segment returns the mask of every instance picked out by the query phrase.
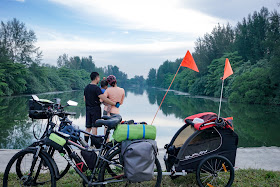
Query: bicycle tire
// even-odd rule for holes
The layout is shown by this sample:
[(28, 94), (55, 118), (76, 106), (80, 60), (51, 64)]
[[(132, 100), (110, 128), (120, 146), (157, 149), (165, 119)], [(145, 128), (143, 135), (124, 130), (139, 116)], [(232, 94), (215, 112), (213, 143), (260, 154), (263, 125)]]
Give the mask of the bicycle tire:
[[(69, 170), (71, 166), (68, 162), (67, 163), (66, 167), (62, 170), (59, 170), (59, 176), (55, 179), (57, 180), (61, 179)], [(23, 155), (22, 157), (18, 159), (16, 165), (17, 165), (16, 170), (16, 172), (19, 177), (23, 175), (21, 169), (20, 171), (21, 167), (21, 164), (22, 160), (24, 157)], [(71, 149), (67, 146), (64, 147), (64, 148), (68, 155), (72, 154), (71, 153)], [(53, 158), (55, 162), (55, 157), (54, 159), (53, 155), (51, 155)], [(57, 151), (56, 149), (55, 152), (57, 152)], [(59, 156), (61, 157), (60, 154)], [(59, 153), (55, 153), (57, 154)]]
[(196, 171), (196, 178), (197, 182), (200, 187), (205, 186), (217, 186), (230, 187), (232, 184), (234, 180), (234, 169), (231, 163), (226, 157), (218, 155), (214, 155), (206, 158), (200, 162)]
[[(162, 179), (162, 171), (160, 163), (156, 157), (155, 159), (155, 167), (158, 173), (157, 177), (156, 178), (155, 185), (154, 185), (155, 187), (159, 187), (161, 183)], [(102, 167), (101, 167), (98, 179), (99, 182), (103, 182), (108, 179), (103, 178), (105, 177), (105, 172), (109, 170), (109, 169), (107, 168), (111, 166), (107, 163), (109, 162), (104, 161)], [(120, 155), (121, 153), (121, 149), (118, 149), (113, 152), (106, 158), (108, 161), (112, 161), (112, 160), (116, 155)], [(110, 173), (108, 174), (112, 176), (114, 177), (113, 178), (117, 179), (123, 177), (125, 179), (123, 168), (122, 166), (122, 168), (121, 175), (118, 175), (119, 177), (114, 176), (111, 174)], [(129, 184), (133, 185), (134, 184), (140, 184), (138, 183), (129, 183)], [(147, 183), (151, 183), (150, 181), (146, 181), (142, 183), (144, 183), (149, 182)], [(121, 165), (120, 160), (119, 163), (116, 163)], [(106, 186), (104, 185), (98, 185), (101, 186)], [(127, 185), (128, 183), (128, 181), (126, 181)], [(146, 186), (145, 183), (144, 186)], [(122, 175), (124, 176), (121, 176)]]
[[(22, 150), (14, 155), (9, 162), (5, 170), (3, 180), (3, 185), (4, 187), (9, 186), (22, 186), (20, 185), (27, 186), (33, 186), (42, 185), (48, 183), (50, 183), (52, 187), (56, 187), (56, 181), (54, 169), (49, 161), (44, 155), (40, 153), (38, 156), (38, 159), (36, 163), (40, 162), (39, 163), (39, 165), (37, 169), (40, 168), (39, 170), (35, 171), (33, 171), (33, 175), (30, 178), (28, 174), (30, 169), (27, 169), (26, 172), (28, 172), (27, 175), (24, 175), (20, 177), (11, 171), (12, 167), (18, 159), (22, 157), (27, 154), (31, 154), (33, 159), (33, 154), (36, 154), (36, 150), (27, 148), (27, 149)], [(48, 168), (48, 172), (41, 173), (41, 176), (39, 177), (41, 170), (42, 166), (42, 164), (44, 168)], [(49, 174), (50, 180), (44, 182), (38, 181), (37, 180), (48, 177)], [(34, 178), (36, 178), (35, 180), (34, 182)], [(33, 160), (30, 162), (32, 163)]]

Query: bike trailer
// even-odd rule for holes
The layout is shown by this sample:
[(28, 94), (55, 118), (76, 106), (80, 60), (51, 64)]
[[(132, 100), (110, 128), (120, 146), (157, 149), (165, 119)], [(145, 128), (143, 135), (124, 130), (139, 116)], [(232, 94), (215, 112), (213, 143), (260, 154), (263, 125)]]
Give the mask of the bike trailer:
[[(235, 160), (238, 141), (238, 136), (233, 130), (232, 122), (232, 118), (223, 118), (217, 119), (217, 114), (209, 112), (206, 112), (187, 117), (185, 120), (186, 124), (179, 129), (172, 139), (170, 143), (165, 145), (166, 153), (164, 158), (166, 166), (167, 171), (171, 171), (173, 170), (178, 171), (195, 172), (200, 162), (207, 157), (214, 155), (218, 155), (226, 157), (230, 161), (233, 166), (235, 165)], [(192, 123), (197, 122), (199, 123)]]
[(50, 107), (54, 107), (53, 106), (54, 103), (52, 101), (45, 99), (40, 99), (39, 102), (43, 104), (41, 105), (32, 99), (30, 99), (29, 102), (29, 117), (33, 119), (48, 119), (48, 116), (46, 112), (44, 111)]
[(148, 181), (152, 179), (154, 174), (154, 168), (157, 151), (157, 146), (156, 141), (152, 140), (147, 140), (143, 139), (141, 140), (132, 140), (134, 141), (129, 140), (123, 141), (121, 146), (121, 150), (124, 168), (124, 173), (127, 178), (130, 182), (139, 182)]
[(118, 142), (120, 142), (126, 140), (147, 139), (155, 140), (156, 136), (156, 127), (152, 125), (140, 124), (119, 124), (114, 131), (113, 136), (114, 139)]

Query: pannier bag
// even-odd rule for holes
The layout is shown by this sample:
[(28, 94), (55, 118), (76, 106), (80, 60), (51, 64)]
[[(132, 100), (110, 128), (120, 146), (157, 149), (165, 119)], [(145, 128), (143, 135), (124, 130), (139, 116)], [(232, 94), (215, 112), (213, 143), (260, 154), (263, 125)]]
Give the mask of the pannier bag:
[(54, 149), (58, 150), (62, 150), (62, 149), (66, 142), (65, 138), (62, 137), (55, 133), (51, 133), (50, 136), (45, 139), (45, 144), (53, 147)]
[(156, 141), (152, 140), (147, 140), (143, 139), (141, 140), (136, 140), (132, 141), (128, 140), (127, 141), (123, 141), (121, 147), (122, 156), (124, 167), (124, 173), (127, 178), (130, 182), (139, 182), (148, 181), (152, 179), (153, 178), (155, 161), (156, 156), (157, 152), (157, 146)]
[(41, 105), (36, 102), (32, 99), (30, 99), (29, 102), (29, 117), (33, 119), (47, 119), (48, 117), (47, 113), (43, 110), (45, 110), (49, 107), (52, 107), (53, 106), (53, 102), (49, 100), (43, 99), (39, 99), (40, 103), (44, 104), (44, 106)]
[(155, 140), (156, 136), (156, 127), (152, 125), (147, 125), (141, 124), (133, 125), (135, 124), (129, 125), (119, 124), (115, 130), (113, 134), (113, 138), (118, 142), (120, 142), (126, 140), (146, 139), (150, 139)]

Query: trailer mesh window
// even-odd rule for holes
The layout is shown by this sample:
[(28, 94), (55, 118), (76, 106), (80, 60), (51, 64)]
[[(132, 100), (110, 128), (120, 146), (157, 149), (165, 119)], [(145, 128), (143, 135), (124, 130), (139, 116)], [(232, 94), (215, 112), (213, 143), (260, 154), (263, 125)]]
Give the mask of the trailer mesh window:
[(180, 133), (176, 138), (173, 144), (176, 148), (180, 147), (184, 146), (183, 145), (186, 141), (195, 131), (194, 127), (193, 127), (190, 125), (188, 126), (183, 130)]
[(180, 159), (190, 159), (201, 156), (218, 149), (221, 145), (221, 137), (218, 131), (214, 128), (210, 128), (200, 132), (198, 135), (194, 137), (184, 149), (183, 157)]

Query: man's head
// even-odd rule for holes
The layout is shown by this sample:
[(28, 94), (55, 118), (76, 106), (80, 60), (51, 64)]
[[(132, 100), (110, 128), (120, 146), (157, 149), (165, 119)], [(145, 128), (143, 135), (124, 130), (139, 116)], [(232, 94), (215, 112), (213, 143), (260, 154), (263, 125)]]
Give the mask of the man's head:
[(92, 72), (90, 76), (91, 80), (96, 82), (96, 84), (98, 84), (100, 80), (100, 77), (98, 72)]
[(101, 88), (106, 89), (108, 88), (108, 82), (106, 80), (102, 80), (100, 84), (101, 84)]

